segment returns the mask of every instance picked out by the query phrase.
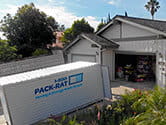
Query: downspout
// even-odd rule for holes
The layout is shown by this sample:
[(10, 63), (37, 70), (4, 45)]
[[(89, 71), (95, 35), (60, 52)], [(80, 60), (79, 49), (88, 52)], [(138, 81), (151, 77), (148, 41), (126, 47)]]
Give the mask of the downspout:
[(155, 66), (156, 70), (155, 75), (156, 78), (155, 79), (157, 80), (155, 81), (158, 86), (160, 86), (159, 79), (159, 75), (160, 71), (158, 62), (159, 60), (159, 43), (157, 41), (159, 37), (159, 36), (158, 34), (155, 40), (154, 39), (156, 52), (155, 54), (156, 58), (156, 68)]
[(120, 38), (122, 38), (122, 23), (120, 21)]
[(102, 54), (103, 56), (102, 52), (102, 48), (100, 48), (100, 63), (102, 66), (103, 62), (103, 57)]
[(100, 61), (101, 59), (101, 64), (103, 64), (103, 52), (106, 51), (106, 48), (100, 48), (100, 54), (101, 52), (100, 56), (101, 55)]

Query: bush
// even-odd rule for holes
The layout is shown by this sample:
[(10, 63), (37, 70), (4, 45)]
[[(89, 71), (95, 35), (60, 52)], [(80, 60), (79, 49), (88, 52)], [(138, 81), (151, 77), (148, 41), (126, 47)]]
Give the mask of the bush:
[[(128, 92), (127, 91), (125, 95), (122, 95), (121, 99), (110, 103), (109, 105), (101, 106), (96, 105), (95, 108), (89, 108), (80, 112), (75, 113), (76, 115), (73, 120), (73, 118), (67, 117), (68, 125), (72, 125), (68, 123), (70, 120), (73, 121), (74, 125), (166, 125), (166, 88), (161, 88), (157, 87), (152, 91), (146, 91), (136, 90), (132, 92)], [(57, 125), (62, 125), (63, 120), (63, 124), (66, 123), (64, 119), (59, 122), (55, 122), (58, 123), (62, 123), (60, 124), (54, 124)]]
[(166, 125), (166, 88), (162, 88), (156, 87), (154, 90), (149, 93), (148, 94), (144, 100), (142, 105), (140, 106), (134, 106), (137, 107), (142, 107), (147, 110), (143, 111), (145, 112), (140, 113), (137, 115), (126, 120), (124, 124), (125, 125)]
[(46, 55), (49, 53), (48, 50), (39, 48), (40, 49), (36, 49), (32, 54), (33, 56)]
[(45, 123), (40, 123), (36, 125), (83, 125), (83, 123), (81, 123), (77, 122), (76, 117), (77, 116), (71, 117), (63, 116), (62, 118), (60, 117), (52, 117), (48, 119)]
[(7, 40), (0, 40), (0, 62), (7, 62), (18, 58), (19, 56), (16, 54), (17, 50), (15, 46), (10, 46)]

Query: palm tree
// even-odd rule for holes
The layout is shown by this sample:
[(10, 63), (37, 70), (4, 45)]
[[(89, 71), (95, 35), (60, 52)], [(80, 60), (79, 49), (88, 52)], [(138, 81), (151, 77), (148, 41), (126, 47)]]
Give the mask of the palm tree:
[(157, 0), (151, 0), (148, 2), (147, 3), (145, 6), (145, 8), (149, 11), (150, 11), (152, 18), (153, 20), (154, 18), (155, 11), (156, 13), (159, 8), (160, 8), (159, 3)]

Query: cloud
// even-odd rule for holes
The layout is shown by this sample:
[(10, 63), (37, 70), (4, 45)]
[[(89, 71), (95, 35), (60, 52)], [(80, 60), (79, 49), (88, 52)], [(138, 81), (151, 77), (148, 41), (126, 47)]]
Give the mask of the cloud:
[(65, 7), (61, 6), (52, 6), (44, 5), (42, 6), (35, 6), (38, 8), (42, 11), (43, 11), (48, 15), (53, 16), (58, 23), (66, 25), (64, 26), (66, 27), (70, 27), (75, 20), (80, 20), (78, 19), (84, 18), (88, 21), (90, 25), (96, 29), (96, 28), (99, 23), (99, 21), (97, 21), (97, 18), (92, 16), (87, 16), (85, 17), (81, 16), (77, 16), (73, 13), (72, 12), (68, 12)]
[[(97, 17), (89, 16), (91, 15), (87, 16), (83, 17), (84, 16), (78, 16), (74, 13), (68, 11), (65, 7), (61, 6), (53, 5), (55, 6), (51, 5), (47, 4), (48, 5), (37, 5), (36, 3), (36, 7), (40, 9), (40, 11), (42, 11), (46, 13), (47, 15), (52, 16), (53, 16), (58, 23), (63, 24), (64, 24), (66, 28), (70, 27), (75, 20), (78, 20), (82, 18), (86, 18), (84, 19), (89, 22), (90, 25), (96, 29), (97, 25), (101, 22), (97, 20)], [(14, 15), (16, 13), (19, 6), (9, 5), (7, 5), (6, 9), (2, 10), (0, 10), (0, 14), (5, 15), (7, 14), (5, 13), (11, 13), (9, 14)]]
[(109, 1), (108, 4), (113, 5), (115, 5), (115, 1), (113, 0), (111, 1)]
[(10, 5), (6, 5), (6, 9), (1, 9), (0, 12), (0, 19), (4, 17), (2, 16), (4, 16), (8, 13), (12, 15), (14, 15), (16, 12), (18, 8), (18, 6)]
[(107, 3), (111, 5), (116, 5), (116, 6), (120, 4), (121, 0), (112, 0)]
[(0, 38), (2, 39), (6, 39), (6, 37), (2, 35), (4, 34), (1, 32), (0, 33)]

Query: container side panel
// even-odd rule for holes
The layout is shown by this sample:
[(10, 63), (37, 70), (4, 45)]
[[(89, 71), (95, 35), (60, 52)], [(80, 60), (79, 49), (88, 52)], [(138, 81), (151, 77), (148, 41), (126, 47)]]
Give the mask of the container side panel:
[(38, 121), (46, 118), (52, 114), (52, 115), (56, 115), (71, 110), (80, 106), (103, 98), (103, 89), (101, 71), (100, 65), (97, 65), (97, 64), (92, 66), (64, 72), (54, 74), (49, 76), (38, 78), (36, 79), (8, 85), (4, 86), (6, 91), (6, 97), (7, 97), (13, 123), (13, 125), (28, 125), (34, 123)]
[(9, 111), (7, 106), (7, 102), (6, 98), (3, 87), (1, 85), (0, 88), (0, 100), (2, 105), (3, 111), (5, 118), (5, 119), (9, 125), (11, 125), (11, 121), (9, 120), (11, 120), (9, 116), (10, 116)]

